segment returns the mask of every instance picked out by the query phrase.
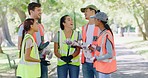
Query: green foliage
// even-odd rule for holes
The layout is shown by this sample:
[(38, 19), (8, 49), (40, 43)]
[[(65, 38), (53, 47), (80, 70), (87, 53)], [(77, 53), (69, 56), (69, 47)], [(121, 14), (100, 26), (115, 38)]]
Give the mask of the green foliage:
[[(42, 23), (44, 24), (46, 31), (57, 31), (55, 30), (59, 29), (59, 21), (62, 16), (67, 14), (71, 16), (75, 22), (77, 29), (80, 29), (81, 26), (87, 23), (87, 21), (85, 21), (84, 14), (80, 12), (80, 8), (86, 6), (90, 4), (94, 4), (95, 5), (102, 11), (106, 13), (109, 17), (109, 24), (114, 24), (112, 23), (118, 24), (123, 27), (128, 25), (135, 26), (137, 25), (135, 21), (135, 18), (133, 17), (133, 13), (137, 13), (136, 14), (138, 17), (141, 24), (143, 22), (141, 16), (143, 16), (143, 6), (146, 5), (147, 1), (145, 0), (95, 0), (91, 1), (87, 0), (40, 0), (40, 2), (42, 6), (43, 13), (42, 18)], [(11, 14), (9, 13), (8, 18), (10, 24), (8, 25), (13, 25), (14, 28), (19, 26), (18, 25), (21, 23), (20, 20), (17, 15), (13, 9), (13, 7), (16, 7), (20, 9), (28, 14), (27, 7), (30, 1), (31, 0), (4, 0), (2, 1), (0, 0), (0, 6), (3, 7), (7, 7), (8, 12), (10, 12), (11, 12)], [(4, 8), (0, 11), (1, 12)], [(75, 16), (74, 14), (75, 12)], [(134, 7), (135, 6), (137, 7)]]
[[(71, 0), (48, 0), (45, 2), (40, 3), (42, 4), (43, 10), (45, 14), (45, 18), (43, 14), (42, 19), (42, 21), (44, 25), (45, 29), (47, 29), (49, 31), (57, 31), (60, 27), (59, 23), (60, 19), (63, 15), (69, 15), (73, 18), (73, 22), (75, 17), (75, 19), (76, 27), (78, 28), (82, 26), (83, 24), (84, 26), (85, 20), (82, 16), (82, 12), (81, 14), (80, 10), (82, 3), (82, 2), (78, 0), (73, 1)], [(74, 17), (74, 13), (75, 11), (75, 15)], [(79, 4), (80, 6), (77, 5)]]

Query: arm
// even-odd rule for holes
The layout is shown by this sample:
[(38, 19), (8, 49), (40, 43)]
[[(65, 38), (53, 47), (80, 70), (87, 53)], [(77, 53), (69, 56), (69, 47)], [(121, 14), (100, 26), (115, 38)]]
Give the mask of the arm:
[(74, 57), (78, 56), (80, 52), (80, 48), (76, 48), (76, 51), (71, 55)]
[(40, 62), (40, 60), (38, 59), (33, 58), (30, 56), (33, 45), (32, 39), (30, 38), (29, 37), (26, 41), (25, 52), (25, 60), (31, 62)]
[(61, 55), (58, 51), (58, 34), (57, 32), (52, 40), (54, 43), (54, 53), (56, 57), (60, 58), (61, 56)]
[(56, 42), (54, 42), (54, 53), (56, 57), (60, 58), (61, 56), (59, 52), (58, 54), (58, 43)]
[[(75, 52), (72, 54), (73, 58), (79, 55), (81, 47), (79, 46), (78, 45), (75, 49)], [(82, 39), (82, 35), (79, 31), (78, 34), (78, 40), (77, 38), (78, 41), (76, 42), (80, 42)]]
[(96, 56), (96, 58), (98, 61), (107, 59), (112, 58), (112, 52), (113, 54), (112, 50), (113, 48), (111, 43), (107, 38), (106, 46), (107, 54), (106, 54), (102, 56)]
[(32, 47), (28, 48), (27, 47), (25, 54), (25, 60), (31, 62), (40, 62), (42, 61), (31, 57), (30, 55), (31, 53)]

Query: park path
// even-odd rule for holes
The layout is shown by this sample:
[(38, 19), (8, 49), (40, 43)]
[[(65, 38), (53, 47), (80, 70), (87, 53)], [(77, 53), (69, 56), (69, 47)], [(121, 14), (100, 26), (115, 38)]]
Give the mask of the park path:
[[(116, 43), (115, 48), (116, 46), (117, 59), (116, 57), (117, 61), (117, 70), (116, 72), (112, 74), (112, 78), (148, 78), (148, 60), (145, 59), (140, 55), (136, 53), (130, 49), (129, 49), (125, 47), (126, 45), (119, 41), (122, 41), (118, 35), (116, 38), (115, 36), (115, 41)], [(14, 75), (14, 70), (10, 70), (6, 72), (0, 72), (0, 78), (15, 78)], [(49, 78), (57, 78), (57, 75), (56, 70), (51, 74), (50, 74)], [(80, 77), (78, 78), (83, 78), (82, 73), (82, 71), (80, 71)], [(128, 37), (125, 39), (128, 40)], [(136, 38), (131, 38), (134, 39)]]
[(117, 68), (118, 68), (117, 72), (112, 75), (112, 78), (148, 78), (148, 60), (145, 60), (142, 56), (137, 54), (130, 49), (128, 49), (125, 47), (124, 46), (126, 45), (121, 44), (123, 45), (119, 44), (116, 44), (117, 60)]
[[(116, 44), (117, 59), (117, 70), (116, 72), (112, 74), (112, 78), (148, 78), (148, 60), (145, 60), (142, 56), (137, 54), (130, 49), (129, 49), (123, 46), (126, 46), (122, 44)], [(52, 74), (52, 77), (50, 76), (49, 78), (57, 78), (56, 76), (56, 72), (53, 76)], [(82, 71), (80, 71), (80, 77), (78, 78), (83, 78), (82, 73)]]

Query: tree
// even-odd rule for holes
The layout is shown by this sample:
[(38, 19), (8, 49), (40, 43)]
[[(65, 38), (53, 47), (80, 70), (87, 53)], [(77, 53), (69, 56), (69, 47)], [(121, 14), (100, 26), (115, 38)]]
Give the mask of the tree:
[[(130, 20), (128, 16), (127, 19), (121, 20), (127, 16), (127, 14), (132, 16), (132, 19), (134, 16), (134, 22), (136, 22), (138, 27), (139, 27), (140, 31), (141, 32), (143, 36), (143, 40), (146, 40), (146, 36), (148, 37), (147, 33), (148, 35), (148, 5), (147, 7), (148, 1), (146, 0), (103, 0), (99, 2), (102, 2), (100, 3), (106, 5), (110, 9), (109, 11), (113, 14), (115, 14), (112, 19), (114, 19), (115, 16), (117, 20), (118, 19), (119, 19), (118, 22), (122, 23), (122, 25), (126, 26), (123, 24), (128, 24), (128, 22), (133, 24), (134, 25), (133, 21), (132, 23), (131, 20), (131, 18)], [(144, 32), (141, 26), (142, 22), (144, 24), (146, 32)], [(119, 15), (121, 16), (118, 16)]]
[[(142, 33), (143, 37), (143, 40), (147, 40), (146, 36), (147, 38), (148, 36), (148, 9), (147, 11), (148, 6), (146, 6), (147, 4), (145, 0), (140, 1), (142, 0), (133, 0), (129, 3), (127, 3), (128, 7), (127, 5), (128, 10), (132, 13), (136, 21), (141, 33)], [(144, 25), (146, 32), (143, 31), (142, 26), (141, 28), (140, 20), (142, 20), (141, 24), (142, 23), (144, 23)]]
[(5, 8), (3, 10), (1, 6), (0, 8), (2, 9), (2, 10), (0, 14), (0, 20), (1, 24), (0, 22), (0, 27), (2, 27), (2, 32), (3, 30), (4, 38), (8, 41), (7, 45), (8, 43), (8, 46), (15, 46), (15, 45), (12, 41), (10, 35), (8, 27), (8, 24), (6, 14), (7, 14), (6, 7), (2, 7)]
[(0, 27), (0, 53), (3, 53), (1, 45), (3, 40), (3, 38), (2, 29)]
[(80, 11), (81, 6), (82, 8), (83, 2), (79, 0), (73, 0), (75, 1), (71, 0), (65, 0), (67, 1), (63, 0), (57, 0), (59, 1), (55, 0), (47, 0), (45, 1), (41, 1), (41, 4), (44, 6), (42, 6), (44, 14), (46, 14), (46, 18), (42, 17), (42, 23), (45, 24), (45, 29), (48, 29), (48, 31), (52, 31), (55, 32), (60, 28), (59, 25), (59, 21), (61, 17), (61, 16), (66, 15), (66, 14), (71, 16), (73, 19), (75, 25), (76, 23), (76, 28), (78, 29), (83, 25), (85, 25), (83, 24), (87, 22), (85, 20), (82, 16), (82, 13)]
[[(26, 8), (25, 10), (26, 6), (26, 3), (30, 2), (27, 0), (22, 0), (18, 1), (14, 0), (4, 0), (6, 1), (1, 1), (0, 6), (1, 11), (0, 12), (0, 24), (1, 22), (0, 27), (2, 27), (2, 32), (3, 30), (5, 40), (7, 41), (7, 45), (10, 46), (14, 46), (16, 45), (12, 42), (11, 37), (9, 32), (8, 23), (8, 19), (7, 12), (14, 11), (12, 12), (17, 12), (20, 18), (21, 22), (23, 22), (25, 20), (26, 16), (25, 12)], [(24, 7), (25, 5), (25, 9)]]

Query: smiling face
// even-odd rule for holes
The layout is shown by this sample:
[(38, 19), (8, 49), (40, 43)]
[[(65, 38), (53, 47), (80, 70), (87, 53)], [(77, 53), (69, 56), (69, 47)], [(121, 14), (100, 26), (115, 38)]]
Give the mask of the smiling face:
[(35, 7), (35, 9), (34, 10), (30, 10), (30, 12), (34, 19), (40, 19), (42, 13), (41, 8), (42, 7)]
[(33, 27), (31, 27), (34, 32), (38, 32), (38, 22), (35, 21), (32, 26)]
[(84, 12), (85, 18), (85, 19), (89, 19), (90, 17), (91, 16), (95, 15), (95, 11), (88, 8), (86, 8)]
[(65, 22), (63, 22), (64, 28), (73, 28), (73, 22), (71, 17), (69, 16), (67, 16), (65, 20)]
[(95, 18), (95, 26), (100, 27), (101, 21)]

